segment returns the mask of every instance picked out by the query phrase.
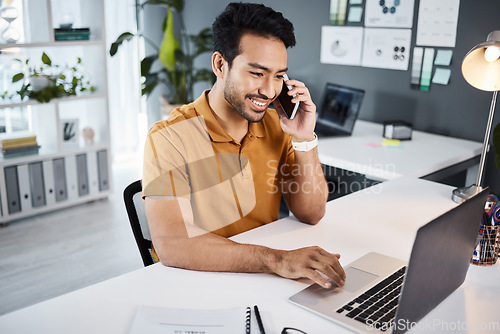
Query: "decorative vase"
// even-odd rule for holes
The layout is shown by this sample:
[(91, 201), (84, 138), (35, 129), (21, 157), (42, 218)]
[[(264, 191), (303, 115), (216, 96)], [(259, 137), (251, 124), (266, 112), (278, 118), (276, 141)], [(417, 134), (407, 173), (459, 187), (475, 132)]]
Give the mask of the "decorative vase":
[(172, 111), (176, 108), (183, 106), (185, 104), (172, 104), (168, 102), (165, 95), (161, 95), (160, 98), (161, 105), (162, 117), (165, 119), (167, 119)]
[(31, 85), (32, 90), (36, 92), (41, 90), (51, 85), (53, 85), (53, 78), (46, 76), (29, 76), (29, 81)]

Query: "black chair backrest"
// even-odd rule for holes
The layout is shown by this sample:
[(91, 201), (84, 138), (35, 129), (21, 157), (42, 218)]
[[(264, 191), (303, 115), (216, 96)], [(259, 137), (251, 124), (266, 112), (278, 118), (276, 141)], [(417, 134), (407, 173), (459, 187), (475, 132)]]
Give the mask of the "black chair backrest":
[(156, 263), (151, 254), (152, 244), (145, 212), (144, 200), (142, 198), (142, 184), (140, 179), (127, 186), (124, 191), (124, 200), (132, 230), (140, 252), (144, 265), (146, 266)]

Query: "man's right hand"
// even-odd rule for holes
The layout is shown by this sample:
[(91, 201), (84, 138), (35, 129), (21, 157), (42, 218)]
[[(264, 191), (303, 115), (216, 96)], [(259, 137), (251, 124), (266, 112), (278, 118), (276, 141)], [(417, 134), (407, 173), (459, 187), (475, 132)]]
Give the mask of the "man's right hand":
[[(339, 262), (340, 254), (332, 254), (319, 247), (315, 246), (288, 251), (277, 251), (277, 261), (273, 269), (274, 272), (282, 277), (295, 279), (305, 277), (309, 278), (318, 284), (325, 288), (331, 288), (331, 283), (328, 278), (339, 286), (343, 286), (346, 278), (345, 272)], [(326, 275), (326, 278), (320, 274)]]

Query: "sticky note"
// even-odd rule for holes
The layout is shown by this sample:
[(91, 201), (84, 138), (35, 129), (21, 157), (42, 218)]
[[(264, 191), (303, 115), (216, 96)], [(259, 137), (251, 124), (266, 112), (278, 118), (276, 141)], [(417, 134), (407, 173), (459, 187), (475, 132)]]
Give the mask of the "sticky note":
[(431, 81), (432, 70), (435, 50), (432, 48), (425, 48), (424, 52), (422, 69), (420, 85), (420, 90), (423, 91), (428, 91)]
[(366, 143), (365, 142), (365, 146), (372, 148), (376, 148), (381, 147), (381, 144), (370, 142)]
[(448, 85), (451, 74), (451, 70), (450, 69), (442, 68), (436, 68), (432, 81), (432, 83), (434, 83), (444, 85)]
[(399, 146), (400, 144), (400, 140), (394, 139), (384, 139), (382, 142), (382, 146), (386, 147), (387, 146)]
[(330, 23), (334, 25), (336, 25), (338, 21), (338, 14), (339, 0), (330, 0)]
[(436, 58), (434, 62), (435, 65), (439, 65), (448, 66), (452, 63), (451, 62), (453, 51), (451, 50), (437, 50), (437, 53)]
[(411, 84), (415, 86), (418, 86), (420, 82), (421, 71), (422, 65), (423, 52), (423, 48), (419, 47), (415, 47), (414, 49), (413, 56), (413, 60), (411, 74)]
[(349, 11), (348, 20), (350, 22), (361, 22), (362, 13), (363, 11), (362, 7), (350, 7)]
[(343, 25), (345, 24), (347, 9), (347, 0), (340, 0), (338, 8), (337, 24), (339, 25)]

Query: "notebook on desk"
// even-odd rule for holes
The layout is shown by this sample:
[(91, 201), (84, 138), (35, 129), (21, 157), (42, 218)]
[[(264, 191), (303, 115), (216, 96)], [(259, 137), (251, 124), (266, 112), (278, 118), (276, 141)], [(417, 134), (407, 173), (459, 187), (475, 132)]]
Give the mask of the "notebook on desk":
[(315, 131), (318, 137), (341, 136), (349, 136), (352, 132), (359, 113), (364, 94), (364, 90), (331, 83), (327, 83), (324, 90), (321, 108), (318, 110)]
[(344, 268), (346, 275), (346, 284), (341, 288), (335, 286), (330, 289), (326, 289), (316, 284), (311, 285), (288, 299), (294, 303), (360, 333), (403, 333), (410, 329), (410, 325), (416, 323), (426, 315), (462, 284), (465, 278), (476, 239), (488, 192), (487, 189), (421, 227), (417, 232), (408, 264), (403, 261), (377, 253), (370, 253), (360, 258)]

